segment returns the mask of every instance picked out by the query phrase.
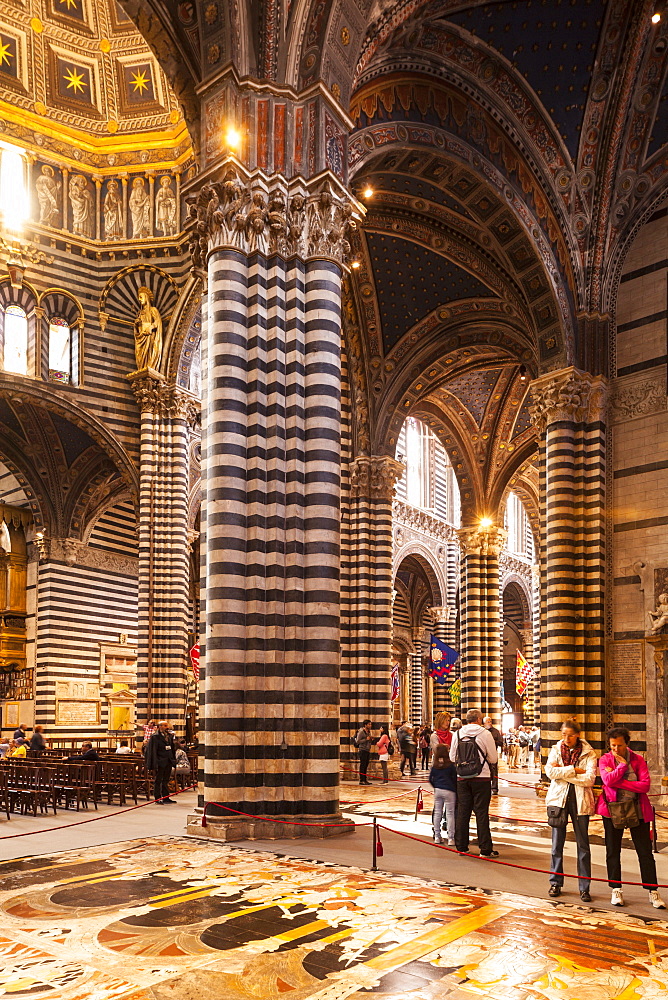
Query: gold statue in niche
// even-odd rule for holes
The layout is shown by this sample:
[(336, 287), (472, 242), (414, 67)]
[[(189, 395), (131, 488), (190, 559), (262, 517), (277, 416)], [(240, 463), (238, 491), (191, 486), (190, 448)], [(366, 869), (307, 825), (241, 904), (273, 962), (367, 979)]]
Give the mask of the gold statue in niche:
[(134, 324), (136, 362), (138, 371), (148, 368), (158, 371), (162, 350), (162, 320), (158, 310), (153, 304), (153, 293), (146, 285), (138, 289), (138, 297), (140, 305)]

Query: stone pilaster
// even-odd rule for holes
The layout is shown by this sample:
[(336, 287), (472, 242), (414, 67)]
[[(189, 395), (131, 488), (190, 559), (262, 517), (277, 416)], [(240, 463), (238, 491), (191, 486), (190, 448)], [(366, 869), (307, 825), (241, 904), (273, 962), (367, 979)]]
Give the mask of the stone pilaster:
[(464, 527), (458, 530), (461, 552), (460, 627), (462, 695), (461, 710), (462, 717), (471, 708), (478, 708), (485, 714), (499, 720), (501, 712), (501, 607), (499, 587), (499, 556), (506, 543), (506, 531), (493, 525), (489, 527)]
[(342, 501), (341, 578), (342, 623), (341, 632), (341, 730), (342, 754), (350, 753), (349, 735), (363, 718), (369, 717), (376, 725), (389, 720), (391, 712), (390, 697), (390, 677), (392, 662), (392, 612), (393, 590), (392, 567), (392, 502), (395, 484), (403, 470), (403, 465), (388, 456), (360, 456), (349, 467), (349, 487)]
[(604, 664), (605, 500), (607, 380), (570, 368), (538, 378), (531, 386), (532, 416), (540, 437), (541, 565), (541, 728), (548, 747), (558, 736), (562, 720), (572, 715), (582, 724), (586, 738), (600, 751), (603, 746), (605, 670)]
[(190, 394), (166, 382), (163, 376), (149, 368), (128, 375), (141, 411), (138, 607), (138, 686), (137, 717), (140, 723), (145, 718), (169, 719), (180, 733), (184, 726), (187, 674), (188, 576), (189, 572), (187, 528), (189, 426), (199, 415), (199, 401)]
[(238, 811), (269, 819), (336, 822), (338, 817), (339, 751), (340, 582), (341, 282), (354, 206), (332, 176), (319, 177), (318, 182), (248, 171), (230, 161), (190, 199), (192, 261), (208, 273), (206, 418), (203, 428), (203, 503), (205, 511), (204, 568), (206, 612), (202, 717), (206, 736), (203, 795), (214, 821), (203, 832), (194, 821), (192, 832), (225, 837), (234, 828)]

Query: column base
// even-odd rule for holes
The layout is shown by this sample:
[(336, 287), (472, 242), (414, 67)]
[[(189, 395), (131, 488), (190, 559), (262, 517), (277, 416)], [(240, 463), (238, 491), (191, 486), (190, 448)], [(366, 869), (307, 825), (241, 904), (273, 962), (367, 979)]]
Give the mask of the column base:
[(231, 818), (220, 816), (206, 816), (206, 826), (202, 826), (203, 807), (196, 807), (193, 813), (187, 816), (187, 834), (196, 838), (229, 842), (248, 840), (278, 840), (306, 838), (322, 839), (355, 832), (355, 824), (341, 816), (314, 818), (304, 822), (314, 825), (301, 825), (289, 822), (279, 822), (268, 819)]

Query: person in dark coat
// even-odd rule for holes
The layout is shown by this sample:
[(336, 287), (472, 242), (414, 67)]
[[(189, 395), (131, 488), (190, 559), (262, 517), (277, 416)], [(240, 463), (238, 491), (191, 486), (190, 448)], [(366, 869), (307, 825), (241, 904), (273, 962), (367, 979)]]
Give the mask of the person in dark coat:
[(170, 731), (170, 723), (166, 721), (160, 721), (157, 730), (149, 739), (146, 751), (146, 767), (148, 771), (153, 771), (155, 776), (154, 787), (154, 798), (157, 804), (176, 804), (175, 800), (169, 799), (169, 783), (172, 770), (176, 765), (176, 750), (174, 738)]
[(33, 734), (30, 740), (29, 747), (30, 750), (37, 753), (42, 753), (46, 746), (46, 741), (43, 735), (43, 726), (38, 725), (34, 727)]
[(99, 754), (93, 747), (91, 742), (87, 741), (82, 743), (81, 752), (80, 754), (71, 755), (65, 759), (64, 763), (86, 763), (96, 761), (100, 759)]

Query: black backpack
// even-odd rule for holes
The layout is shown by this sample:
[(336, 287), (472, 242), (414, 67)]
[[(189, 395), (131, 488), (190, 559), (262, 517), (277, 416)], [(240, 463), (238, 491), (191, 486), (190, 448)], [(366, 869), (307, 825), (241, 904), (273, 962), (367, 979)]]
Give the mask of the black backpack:
[(479, 776), (487, 759), (484, 752), (477, 743), (474, 737), (467, 736), (463, 737), (460, 736), (457, 743), (456, 758), (456, 768), (458, 777), (466, 778)]

